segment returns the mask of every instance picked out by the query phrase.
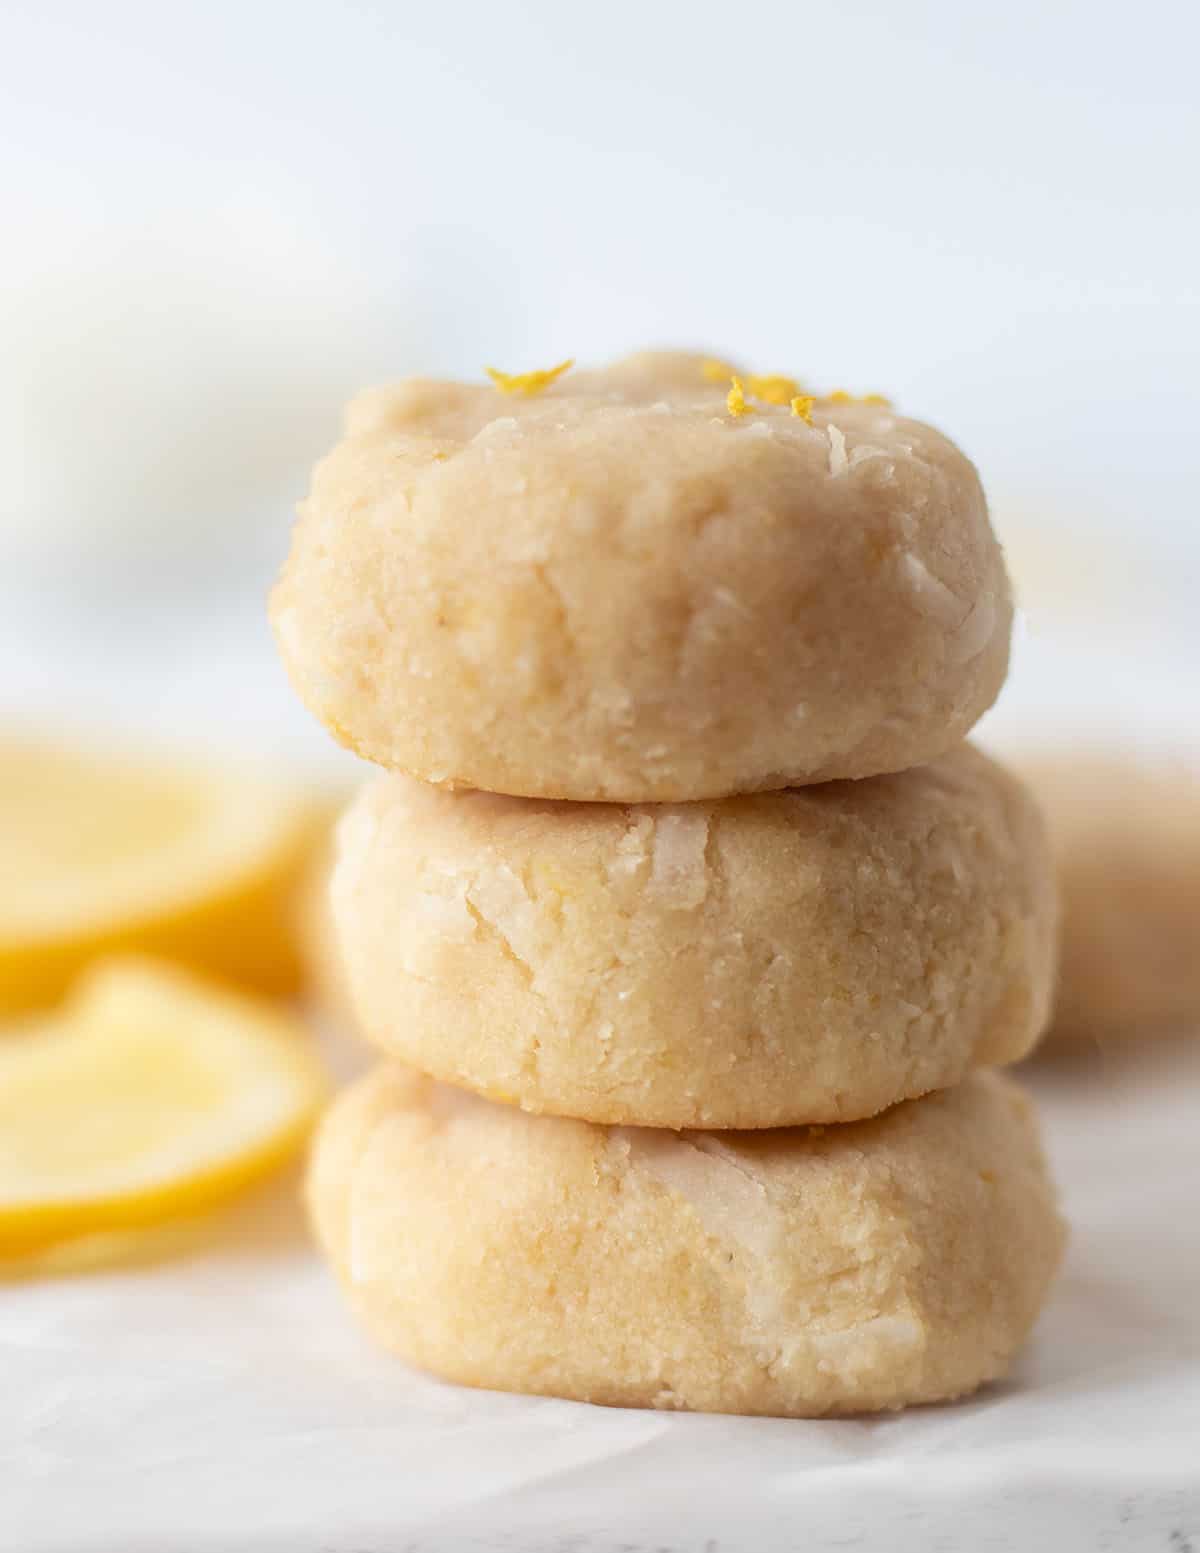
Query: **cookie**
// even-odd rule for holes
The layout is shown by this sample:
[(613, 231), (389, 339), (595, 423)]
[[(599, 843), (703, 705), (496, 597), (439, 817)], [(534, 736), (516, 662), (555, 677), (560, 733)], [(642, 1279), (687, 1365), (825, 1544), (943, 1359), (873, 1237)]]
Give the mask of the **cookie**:
[(1104, 1043), (1198, 1025), (1200, 1021), (1200, 780), (1192, 770), (1096, 753), (1065, 753), (1027, 762), (1027, 775), (1045, 811), (1056, 859), (1062, 904), (1060, 973), (1053, 1029), (1054, 1041), (1066, 1044)]
[(961, 1396), (1002, 1373), (1035, 1320), (1060, 1256), (1063, 1234), (1028, 1102), (1013, 1084), (994, 1074), (976, 1074), (957, 1087), (845, 1127), (717, 1134), (600, 1127), (490, 1104), (394, 1065), (382, 1067), (343, 1095), (321, 1128), (311, 1170), (310, 1201), (318, 1233), (357, 1311), (380, 1340), (410, 1362), (462, 1384), (621, 1405), (802, 1416), (873, 1411)]
[(1011, 1062), (1026, 1054), (1047, 1019), (1053, 976), (1054, 901), (1049, 858), (1037, 811), (1019, 784), (979, 752), (965, 746), (927, 767), (892, 776), (679, 806), (588, 805), (439, 791), (397, 775), (382, 776), (363, 789), (340, 825), (332, 904), (347, 984), (365, 1034), (383, 1049), (433, 1076), (524, 1107), (599, 1122), (658, 1126), (761, 1127), (862, 1118), (896, 1102), (957, 1082), (972, 1065)]
[(975, 468), (943, 435), (878, 403), (820, 401), (803, 412), (747, 394), (730, 410), (727, 382), (709, 382), (698, 358), (664, 354), (559, 377), (538, 394), (504, 393), (492, 386), (414, 379), (353, 402), (342, 443), (317, 468), (271, 608), (279, 646), (295, 687), (314, 713), (345, 743), (370, 760), (441, 786), (580, 800), (686, 801), (901, 770), (935, 758), (958, 742), (995, 698), (1006, 673), (1011, 613), (1008, 582)]

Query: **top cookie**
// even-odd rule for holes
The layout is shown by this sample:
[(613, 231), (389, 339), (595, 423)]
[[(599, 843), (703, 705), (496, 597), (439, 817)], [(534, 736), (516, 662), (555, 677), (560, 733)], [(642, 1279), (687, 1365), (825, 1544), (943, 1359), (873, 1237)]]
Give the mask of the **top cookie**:
[(811, 408), (762, 402), (747, 379), (745, 407), (726, 402), (730, 383), (709, 381), (701, 357), (656, 352), (592, 372), (569, 372), (535, 395), (419, 378), (361, 396), (349, 406), (344, 440), (317, 468), (271, 608), (281, 651), (300, 696), (341, 740), (369, 759), (436, 784), (527, 796), (620, 801), (693, 800), (894, 771), (929, 761), (961, 740), (994, 699), (1006, 673), (1011, 612), (1008, 583), (975, 468), (944, 436), (879, 404), (817, 400)]

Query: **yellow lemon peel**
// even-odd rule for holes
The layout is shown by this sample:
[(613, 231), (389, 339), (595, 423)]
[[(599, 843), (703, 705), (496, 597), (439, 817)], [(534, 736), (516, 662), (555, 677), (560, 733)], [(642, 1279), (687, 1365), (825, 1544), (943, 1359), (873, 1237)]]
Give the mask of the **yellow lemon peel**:
[(536, 396), (574, 366), (574, 358), (569, 358), (550, 368), (515, 374), (509, 374), (489, 366), (485, 368), (486, 374), (501, 392), (529, 397)]
[(730, 413), (738, 416), (750, 413), (749, 399), (756, 399), (765, 405), (787, 406), (797, 397), (803, 398), (799, 381), (785, 374), (748, 374), (743, 377), (727, 362), (711, 357), (702, 363), (701, 372), (706, 381), (714, 383), (729, 383), (733, 385), (726, 400)]
[(739, 417), (751, 413), (752, 407), (747, 403), (742, 382), (736, 375), (731, 378), (732, 385), (727, 395), (726, 402), (730, 416)]
[(812, 395), (796, 395), (790, 399), (790, 407), (792, 415), (811, 425), (812, 421), (812, 411), (815, 401)]
[(772, 375), (756, 376), (752, 375), (747, 378), (747, 386), (751, 394), (767, 403), (781, 406), (789, 403), (800, 391), (800, 385), (795, 379), (782, 375)]

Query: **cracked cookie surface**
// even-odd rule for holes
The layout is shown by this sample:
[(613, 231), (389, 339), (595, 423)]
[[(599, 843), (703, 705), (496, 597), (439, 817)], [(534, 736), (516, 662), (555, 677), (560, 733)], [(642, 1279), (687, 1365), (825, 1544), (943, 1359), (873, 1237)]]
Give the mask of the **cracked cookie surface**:
[(816, 400), (807, 419), (757, 399), (735, 417), (726, 409), (726, 385), (706, 381), (700, 357), (658, 353), (559, 378), (534, 397), (508, 396), (489, 386), (415, 379), (361, 396), (348, 409), (344, 440), (317, 468), (271, 608), (280, 650), (299, 695), (339, 739), (370, 760), (443, 786), (582, 800), (685, 801), (907, 769), (957, 744), (997, 695), (1007, 667), (1011, 606), (1005, 569), (974, 466), (940, 433), (881, 404)]
[(458, 1383), (622, 1405), (806, 1416), (879, 1410), (959, 1396), (1002, 1374), (1034, 1322), (1060, 1257), (1063, 1236), (1030, 1105), (1017, 1087), (997, 1074), (975, 1074), (958, 1087), (846, 1127), (715, 1134), (600, 1127), (497, 1106), (387, 1064), (343, 1094), (319, 1131), (308, 1191), (316, 1228), (356, 1311), (382, 1341), (406, 1359)]
[(684, 805), (577, 804), (438, 791), (398, 775), (378, 777), (362, 791), (341, 823), (332, 890), (341, 961), (363, 1031), (380, 1048), (437, 1077), (534, 1111), (648, 1126), (760, 1127), (856, 1119), (960, 1079), (974, 1065), (1013, 1062), (1027, 1053), (1046, 1020), (1053, 977), (1054, 903), (1050, 862), (1037, 812), (1018, 782), (966, 745), (926, 767), (892, 776)]

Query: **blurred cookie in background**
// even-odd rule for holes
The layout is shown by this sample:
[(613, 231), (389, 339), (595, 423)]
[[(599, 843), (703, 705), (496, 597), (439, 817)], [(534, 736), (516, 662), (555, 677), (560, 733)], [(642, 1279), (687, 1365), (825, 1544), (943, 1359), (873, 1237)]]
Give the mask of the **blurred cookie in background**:
[(1057, 1048), (1093, 1046), (1169, 1033), (1184, 1033), (1200, 1027), (1200, 773), (1183, 763), (1091, 750), (1031, 755), (1021, 770), (1043, 806), (1057, 859), (1062, 915), (1059, 990), (1050, 1040)]

